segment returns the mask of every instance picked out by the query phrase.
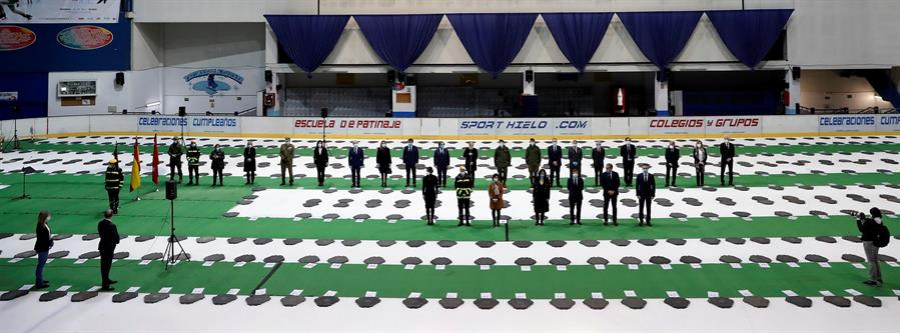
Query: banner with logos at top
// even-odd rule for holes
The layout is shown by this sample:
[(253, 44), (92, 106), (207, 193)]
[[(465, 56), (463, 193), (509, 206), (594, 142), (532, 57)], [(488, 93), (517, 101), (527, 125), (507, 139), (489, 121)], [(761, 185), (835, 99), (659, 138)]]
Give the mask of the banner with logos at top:
[(241, 133), (241, 123), (239, 117), (199, 116), (179, 117), (180, 116), (148, 115), (146, 116), (138, 116), (136, 120), (138, 132), (178, 132), (207, 133)]
[(0, 21), (9, 24), (36, 24), (59, 23), (117, 23), (119, 19), (121, 0), (4, 0), (0, 0)]

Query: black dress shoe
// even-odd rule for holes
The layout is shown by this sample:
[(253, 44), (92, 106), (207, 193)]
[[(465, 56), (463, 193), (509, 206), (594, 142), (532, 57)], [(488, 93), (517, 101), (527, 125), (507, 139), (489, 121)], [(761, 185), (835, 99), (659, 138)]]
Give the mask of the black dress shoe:
[(36, 290), (43, 289), (49, 287), (49, 284), (43, 283), (45, 284), (41, 284), (35, 285), (31, 288), (34, 290)]
[(104, 287), (100, 288), (100, 291), (114, 291), (115, 289), (115, 288), (107, 286), (108, 287)]
[(108, 284), (112, 285), (117, 283), (119, 281), (114, 280), (110, 280), (109, 279)]

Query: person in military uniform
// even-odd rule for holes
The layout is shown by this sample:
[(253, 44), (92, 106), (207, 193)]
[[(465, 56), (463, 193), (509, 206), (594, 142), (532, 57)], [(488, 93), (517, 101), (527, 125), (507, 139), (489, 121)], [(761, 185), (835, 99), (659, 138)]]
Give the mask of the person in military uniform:
[(464, 149), (463, 156), (465, 161), (464, 163), (466, 171), (470, 178), (471, 182), (471, 186), (474, 187), (475, 179), (475, 173), (477, 168), (478, 156), (478, 150), (474, 146), (474, 142), (468, 142), (468, 147)]
[(284, 143), (280, 146), (280, 150), (279, 154), (280, 158), (281, 174), (281, 185), (285, 185), (285, 172), (287, 171), (289, 175), (290, 179), (289, 184), (293, 185), (294, 181), (293, 174), (293, 162), (295, 149), (293, 144), (291, 142), (290, 138), (285, 138)]
[(497, 170), (497, 175), (500, 181), (505, 185), (507, 180), (507, 176), (508, 168), (511, 163), (511, 157), (509, 149), (505, 144), (505, 140), (500, 140), (498, 148), (495, 150), (494, 159), (494, 163)]
[(540, 147), (539, 149), (536, 144), (535, 139), (531, 138), (529, 146), (526, 148), (525, 157), (526, 163), (528, 167), (529, 176), (531, 183), (531, 187), (534, 187), (536, 175), (541, 166), (542, 160)]
[(177, 174), (179, 179), (179, 183), (181, 182), (183, 177), (182, 172), (182, 162), (181, 158), (183, 153), (183, 150), (178, 138), (173, 136), (173, 142), (168, 148), (168, 154), (170, 158), (169, 162), (170, 172), (169, 171), (170, 180), (174, 180), (177, 169)]
[(188, 163), (189, 175), (189, 181), (188, 185), (199, 185), (199, 181), (200, 177), (199, 172), (200, 158), (201, 154), (200, 150), (195, 141), (191, 141), (190, 145), (188, 146), (186, 155)]
[(248, 141), (243, 153), (243, 170), (245, 173), (246, 180), (246, 184), (254, 184), (255, 180), (255, 172), (257, 167), (256, 162), (256, 151), (253, 145), (252, 141)]
[(223, 186), (223, 171), (225, 164), (225, 160), (224, 162), (225, 155), (221, 147), (217, 143), (210, 155), (211, 166), (213, 173), (213, 182), (212, 186), (216, 186), (217, 178), (219, 186)]
[(471, 226), (470, 215), (471, 199), (471, 195), (473, 188), (473, 184), (471, 176), (468, 175), (465, 167), (460, 167), (460, 173), (456, 178), (454, 183), (458, 202), (459, 218), (459, 222), (458, 226)]
[(118, 160), (111, 159), (105, 172), (105, 188), (108, 194), (109, 208), (114, 214), (118, 214), (119, 200), (119, 194), (124, 182), (124, 177), (122, 173), (122, 169), (118, 166)]

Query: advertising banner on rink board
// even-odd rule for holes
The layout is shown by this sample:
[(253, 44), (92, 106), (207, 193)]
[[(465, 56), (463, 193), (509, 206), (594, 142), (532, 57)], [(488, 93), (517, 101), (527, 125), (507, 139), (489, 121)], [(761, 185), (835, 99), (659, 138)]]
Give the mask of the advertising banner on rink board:
[(591, 135), (591, 119), (565, 118), (527, 118), (515, 119), (511, 118), (509, 119), (460, 119), (458, 122), (458, 135), (463, 136), (468, 135), (491, 136), (497, 135), (502, 136), (512, 136), (519, 135), (524, 136), (539, 135)]
[(843, 115), (827, 115), (819, 116), (818, 120), (819, 128), (819, 132), (846, 132), (850, 133), (859, 132), (873, 132), (877, 130), (880, 116), (874, 115), (852, 115), (847, 114)]
[(695, 134), (699, 135), (708, 134), (757, 134), (762, 133), (762, 116), (740, 116), (738, 117), (676, 117), (650, 118), (648, 126), (648, 134)]
[(120, 8), (120, 0), (0, 0), (0, 23), (25, 24), (60, 23), (118, 23)]
[(411, 122), (418, 127), (419, 119), (368, 118), (293, 118), (293, 133), (299, 135), (315, 135), (323, 133), (323, 129), (326, 134), (343, 135), (394, 135), (399, 136), (404, 134), (404, 127), (407, 122)]
[(236, 117), (200, 116), (181, 117), (175, 116), (153, 115), (137, 117), (137, 127), (139, 132), (181, 132), (183, 127), (184, 132), (201, 133), (241, 133), (240, 118)]

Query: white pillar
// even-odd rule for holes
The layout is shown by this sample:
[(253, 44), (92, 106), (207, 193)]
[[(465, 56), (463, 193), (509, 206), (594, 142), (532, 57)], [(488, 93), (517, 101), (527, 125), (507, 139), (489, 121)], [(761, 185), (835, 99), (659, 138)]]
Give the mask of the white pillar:
[(655, 110), (657, 111), (657, 115), (662, 116), (669, 116), (669, 96), (668, 83), (659, 81), (654, 78), (653, 81), (654, 81), (655, 101)]
[(788, 88), (787, 90), (788, 94), (787, 102), (785, 108), (785, 114), (797, 114), (796, 105), (801, 101), (801, 79), (794, 80), (792, 70), (790, 67), (785, 73), (785, 80), (788, 84)]
[(535, 95), (535, 84), (536, 80), (535, 79), (536, 75), (532, 72), (531, 78), (531, 82), (530, 83), (527, 79), (527, 71), (523, 72), (522, 81), (523, 88), (522, 93), (522, 95)]

